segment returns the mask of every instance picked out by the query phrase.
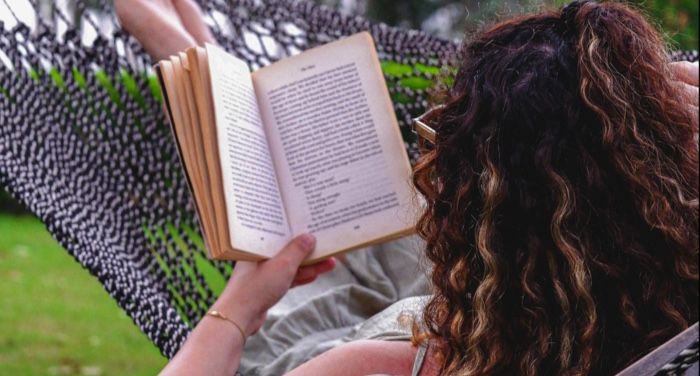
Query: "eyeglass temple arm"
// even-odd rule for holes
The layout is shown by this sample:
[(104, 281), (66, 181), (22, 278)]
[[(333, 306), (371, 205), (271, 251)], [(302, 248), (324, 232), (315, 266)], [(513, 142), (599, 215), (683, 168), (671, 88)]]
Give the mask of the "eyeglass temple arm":
[(414, 132), (420, 137), (422, 137), (427, 140), (434, 144), (436, 139), (436, 131), (419, 119), (415, 119), (414, 122)]

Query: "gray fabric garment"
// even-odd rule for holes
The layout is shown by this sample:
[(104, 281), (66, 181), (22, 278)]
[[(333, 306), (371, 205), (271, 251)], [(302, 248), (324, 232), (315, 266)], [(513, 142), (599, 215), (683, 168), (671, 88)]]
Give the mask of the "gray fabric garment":
[(420, 262), (423, 244), (417, 237), (409, 237), (350, 253), (340, 261), (334, 271), (320, 278), (313, 284), (293, 289), (274, 307), (269, 311), (268, 319), (260, 332), (248, 339), (240, 368), (242, 375), (281, 375), (314, 357), (337, 346), (359, 339), (408, 340), (411, 334), (411, 324), (414, 316), (418, 319), (429, 292), (426, 268)]

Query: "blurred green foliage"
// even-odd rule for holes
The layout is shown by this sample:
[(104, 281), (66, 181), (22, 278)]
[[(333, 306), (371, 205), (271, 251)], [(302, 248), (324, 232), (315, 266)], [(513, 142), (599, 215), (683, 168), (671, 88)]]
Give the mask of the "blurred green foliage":
[(699, 26), (699, 4), (698, 0), (650, 0), (642, 1), (636, 0), (637, 3), (648, 11), (650, 15), (660, 23), (662, 29), (677, 45), (679, 49), (690, 49), (697, 50), (699, 38), (698, 34)]
[[(340, 0), (314, 0), (350, 13), (365, 15), (372, 19), (392, 25), (424, 30), (443, 37), (458, 38), (466, 32), (474, 31), (484, 24), (518, 14), (540, 10), (544, 8), (558, 7), (567, 4), (571, 0), (464, 0), (460, 1), (450, 0), (358, 0), (354, 1)], [(693, 50), (698, 49), (698, 0), (627, 0), (642, 9), (667, 37), (676, 49)]]
[[(698, 0), (628, 0), (629, 3), (633, 4), (649, 16), (648, 17), (666, 37), (668, 41), (674, 49), (687, 50), (698, 50), (698, 25), (699, 11)], [(571, 2), (568, 0), (545, 0), (556, 6), (561, 6)]]
[[(697, 50), (699, 38), (698, 32), (699, 28), (699, 4), (698, 0), (628, 0), (633, 4), (646, 13), (649, 18), (666, 37), (674, 49), (689, 50)], [(556, 6), (567, 4), (570, 0), (553, 0)]]

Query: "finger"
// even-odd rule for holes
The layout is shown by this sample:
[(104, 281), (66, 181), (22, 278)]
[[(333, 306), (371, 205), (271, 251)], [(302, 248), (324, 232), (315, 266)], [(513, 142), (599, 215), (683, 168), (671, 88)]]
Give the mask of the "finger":
[(181, 21), (189, 33), (193, 36), (197, 43), (201, 45), (205, 43), (216, 43), (215, 39), (212, 34), (208, 26), (204, 20), (204, 16), (199, 6), (193, 0), (173, 0), (173, 2)]
[(310, 234), (304, 234), (295, 238), (289, 243), (274, 257), (267, 262), (268, 267), (276, 268), (278, 273), (287, 273), (291, 281), (296, 273), (304, 259), (310, 255), (315, 247), (316, 239)]
[(311, 265), (304, 266), (299, 268), (295, 277), (295, 281), (307, 279), (313, 277), (315, 277), (319, 275), (333, 270), (336, 264), (335, 260), (331, 258), (332, 259), (327, 259)]
[(300, 281), (295, 280), (292, 284), (291, 287), (295, 287), (304, 285), (309, 284), (313, 282), (318, 278), (316, 277), (311, 277), (313, 278), (309, 278), (302, 280), (298, 280)]
[(700, 81), (699, 74), (699, 67), (698, 63), (692, 63), (684, 61), (685, 62), (677, 62), (671, 63), (671, 68), (675, 75), (678, 80), (687, 84), (692, 85), (696, 87), (699, 86)]

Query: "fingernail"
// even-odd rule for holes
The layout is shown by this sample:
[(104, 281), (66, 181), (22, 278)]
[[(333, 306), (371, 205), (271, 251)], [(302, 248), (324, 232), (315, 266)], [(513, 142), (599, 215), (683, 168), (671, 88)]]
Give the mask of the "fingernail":
[(301, 243), (304, 248), (309, 249), (313, 249), (315, 245), (316, 240), (314, 236), (310, 234), (304, 234), (299, 237)]
[(323, 270), (326, 271), (330, 271), (334, 269), (336, 265), (335, 259), (334, 258), (330, 258), (324, 262)]

